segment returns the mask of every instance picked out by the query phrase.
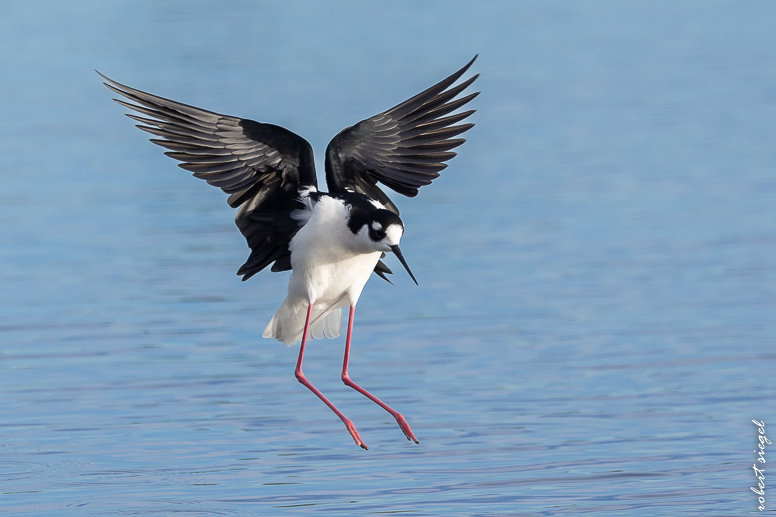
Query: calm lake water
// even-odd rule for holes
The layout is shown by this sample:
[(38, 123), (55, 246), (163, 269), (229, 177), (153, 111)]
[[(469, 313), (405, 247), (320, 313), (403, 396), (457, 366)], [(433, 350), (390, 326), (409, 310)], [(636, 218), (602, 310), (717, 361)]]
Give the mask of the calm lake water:
[[(342, 2), (2, 2), (0, 14), (0, 513), (10, 515), (468, 515), (608, 515), (720, 516), (758, 514), (753, 469), (758, 419), (776, 439), (776, 10), (775, 2)], [(344, 339), (313, 342), (306, 357), (305, 374), (353, 420), (370, 450), (356, 448), (341, 422), (292, 376), (297, 351), (260, 336), (284, 295), (288, 275), (265, 272), (243, 284), (234, 273), (248, 255), (223, 194), (179, 169), (127, 119), (93, 69), (130, 85), (208, 109), (283, 125), (309, 139), (320, 158), (330, 137), (346, 126), (393, 106), (460, 67), (479, 52), (475, 127), (443, 176), (413, 200), (394, 195), (408, 228), (401, 246), (421, 285), (415, 286), (392, 256), (396, 286), (372, 278), (357, 309), (351, 376), (406, 416), (421, 444), (408, 443), (388, 414), (338, 381)], [(766, 465), (766, 510), (776, 509), (776, 482)]]

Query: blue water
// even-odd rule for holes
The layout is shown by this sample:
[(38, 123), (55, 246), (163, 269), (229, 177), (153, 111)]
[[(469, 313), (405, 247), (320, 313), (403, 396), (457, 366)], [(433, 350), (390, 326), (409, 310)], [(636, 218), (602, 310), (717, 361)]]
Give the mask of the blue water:
[[(2, 2), (0, 13), (0, 514), (41, 516), (112, 515), (577, 515), (727, 516), (760, 513), (752, 491), (756, 419), (776, 427), (776, 3), (754, 2), (156, 2)], [(284, 296), (287, 275), (265, 272), (243, 284), (235, 274), (248, 253), (221, 192), (189, 176), (133, 127), (93, 69), (122, 82), (208, 109), (280, 124), (308, 138), (320, 158), (329, 138), (345, 127), (394, 105), (457, 69), (479, 52), (475, 127), (443, 176), (413, 200), (395, 197), (408, 228), (401, 246), (421, 285), (416, 288), (394, 259), (395, 287), (373, 278), (357, 309), (350, 375), (406, 416), (421, 444), (408, 443), (388, 414), (338, 381), (344, 340), (311, 343), (304, 371), (355, 423), (370, 450), (357, 449), (339, 420), (292, 377), (297, 353), (259, 335)], [(766, 508), (776, 509), (776, 485), (766, 464)]]

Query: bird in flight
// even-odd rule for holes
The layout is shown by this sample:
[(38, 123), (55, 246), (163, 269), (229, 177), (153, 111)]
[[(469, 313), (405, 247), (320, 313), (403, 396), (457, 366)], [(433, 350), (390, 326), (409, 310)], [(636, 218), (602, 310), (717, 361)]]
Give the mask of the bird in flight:
[(381, 260), (388, 251), (394, 254), (417, 284), (399, 246), (405, 227), (398, 210), (377, 183), (405, 196), (416, 197), (419, 188), (430, 184), (456, 153), (451, 151), (466, 141), (457, 137), (474, 126), (470, 123), (457, 124), (471, 115), (475, 110), (455, 112), (478, 95), (479, 91), (460, 96), (479, 76), (475, 75), (453, 87), (473, 63), (477, 55), (468, 64), (439, 83), (388, 110), (340, 131), (329, 143), (325, 155), (325, 173), (328, 192), (318, 191), (312, 147), (305, 139), (280, 126), (219, 114), (140, 91), (104, 77), (106, 86), (129, 101), (113, 99), (139, 114), (126, 114), (140, 123), (137, 127), (155, 136), (151, 141), (169, 150), (164, 154), (182, 162), (178, 165), (229, 194), (228, 204), (237, 210), (236, 223), (252, 252), (237, 273), (244, 281), (271, 265), (271, 272), (291, 270), (287, 297), (268, 324), (262, 337), (274, 338), (289, 346), (301, 341), (295, 372), (296, 379), (310, 390), (342, 420), (358, 447), (367, 448), (352, 422), (303, 375), (302, 364), (307, 339), (337, 338), (341, 331), (343, 308), (350, 307), (341, 381), (373, 401), (394, 417), (407, 439), (419, 443), (404, 416), (351, 380), (348, 370), (355, 306), (372, 271), (386, 280), (391, 271)]

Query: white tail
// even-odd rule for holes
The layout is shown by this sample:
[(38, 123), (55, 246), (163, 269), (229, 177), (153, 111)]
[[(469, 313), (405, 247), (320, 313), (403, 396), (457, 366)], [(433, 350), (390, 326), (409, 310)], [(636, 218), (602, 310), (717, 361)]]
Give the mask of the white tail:
[(310, 332), (310, 337), (314, 339), (320, 339), (327, 338), (332, 339), (340, 336), (342, 324), (342, 309), (338, 308), (327, 312), (322, 315), (311, 325)]
[[(307, 303), (291, 303), (286, 299), (272, 318), (262, 334), (263, 338), (273, 338), (282, 342), (289, 347), (301, 340), (307, 311)], [(316, 311), (315, 305), (313, 308), (312, 321), (308, 338), (312, 339), (333, 338), (340, 337), (342, 323), (342, 312), (341, 308), (334, 309), (323, 312)]]

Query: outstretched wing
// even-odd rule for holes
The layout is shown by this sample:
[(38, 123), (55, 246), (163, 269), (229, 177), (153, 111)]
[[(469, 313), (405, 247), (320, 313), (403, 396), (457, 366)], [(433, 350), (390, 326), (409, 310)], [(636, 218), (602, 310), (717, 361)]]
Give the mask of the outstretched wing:
[(301, 190), (317, 187), (312, 148), (306, 140), (282, 127), (219, 114), (146, 93), (121, 84), (101, 74), (107, 87), (136, 104), (114, 99), (120, 104), (146, 116), (126, 115), (141, 123), (137, 127), (161, 138), (150, 141), (171, 150), (164, 154), (182, 162), (178, 165), (229, 194), (228, 202), (231, 207), (238, 208), (236, 223), (251, 249), (250, 257), (237, 273), (246, 280), (273, 262), (272, 272), (291, 269), (288, 244), (303, 222), (290, 217), (292, 211), (303, 207), (298, 198)]
[(466, 142), (463, 138), (452, 138), (474, 127), (472, 123), (453, 125), (473, 114), (474, 110), (448, 115), (473, 99), (479, 92), (456, 99), (479, 75), (474, 76), (457, 86), (449, 88), (469, 69), (477, 55), (466, 66), (434, 86), (383, 113), (376, 115), (340, 132), (328, 145), (326, 153), (326, 178), (329, 190), (336, 193), (348, 191), (359, 192), (379, 201), (398, 214), (398, 209), (377, 185), (378, 181), (395, 191), (409, 197), (416, 196), (419, 188), (432, 182), (446, 166), (445, 162), (457, 155), (450, 150)]

